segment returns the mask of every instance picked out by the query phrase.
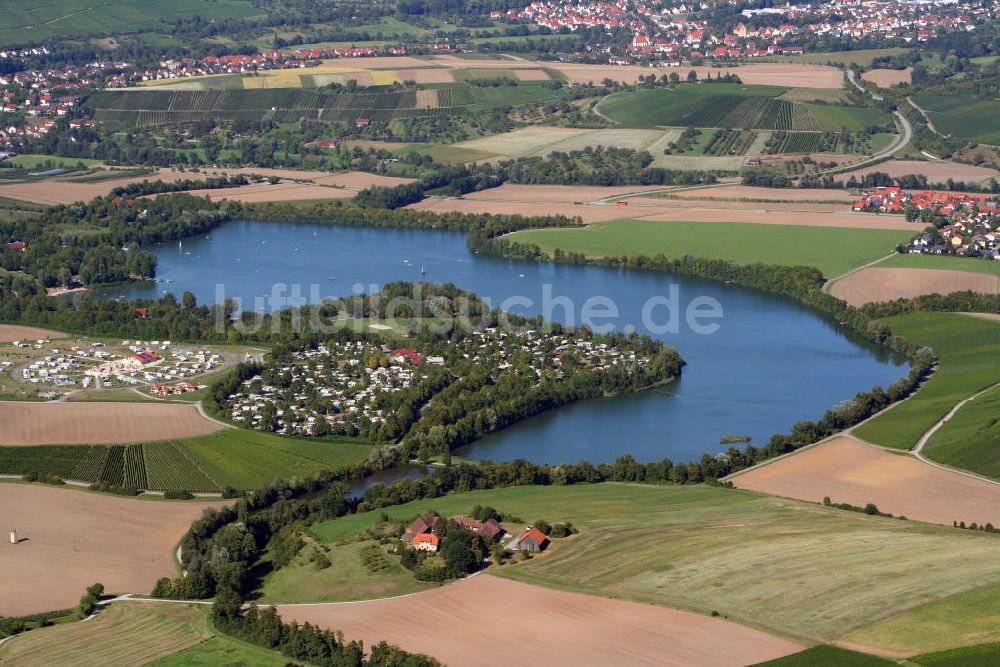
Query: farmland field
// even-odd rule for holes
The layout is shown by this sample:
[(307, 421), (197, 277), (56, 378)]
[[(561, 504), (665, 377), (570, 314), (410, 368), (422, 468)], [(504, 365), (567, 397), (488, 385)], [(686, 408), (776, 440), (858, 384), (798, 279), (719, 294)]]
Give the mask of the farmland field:
[(890, 268), (878, 264), (853, 273), (837, 280), (833, 283), (830, 293), (856, 307), (868, 303), (891, 301), (903, 298), (912, 298), (926, 294), (948, 294), (956, 292), (970, 291), (988, 294), (996, 294), (1000, 285), (1000, 278), (985, 272), (946, 270), (931, 268)]
[(604, 129), (588, 130), (548, 127), (539, 126), (523, 128), (505, 133), (471, 140), (454, 145), (453, 148), (512, 158), (538, 156), (544, 156), (555, 151), (568, 152), (598, 146), (629, 148), (639, 150), (653, 149), (662, 143), (676, 138), (678, 131)]
[(457, 111), (461, 109), (483, 110), (555, 99), (560, 95), (542, 82), (522, 82), (517, 85), (492, 88), (482, 88), (459, 84), (430, 91), (438, 97), (432, 105), (427, 94), (419, 97), (414, 91), (391, 92), (323, 93), (307, 88), (279, 88), (170, 91), (156, 88), (98, 91), (89, 97), (86, 104), (100, 121), (118, 127), (148, 127), (218, 118), (249, 121), (271, 118), (279, 122), (296, 121), (302, 118), (327, 121), (351, 121), (362, 116), (381, 121), (399, 118), (430, 116)]
[(0, 661), (22, 664), (53, 665), (84, 664), (143, 664), (194, 646), (211, 637), (204, 611), (193, 605), (130, 603), (116, 603), (101, 611), (97, 617), (86, 623), (63, 624), (33, 631), (17, 637), (0, 647)]
[(0, 422), (5, 425), (0, 437), (0, 445), (65, 444), (100, 444), (127, 443), (173, 437), (189, 437), (207, 434), (219, 430), (220, 425), (201, 417), (193, 405), (164, 404), (92, 403), (87, 405), (72, 403), (33, 403), (29, 404), (0, 402)]
[(0, 43), (6, 47), (50, 41), (69, 36), (82, 36), (113, 32), (132, 32), (167, 27), (168, 22), (199, 16), (205, 20), (247, 17), (260, 14), (260, 10), (251, 2), (244, 0), (172, 0), (168, 3), (145, 0), (106, 0), (99, 4), (78, 0), (4, 0), (0, 5)]
[(666, 254), (669, 258), (684, 255), (724, 259), (741, 264), (748, 264), (757, 262), (815, 266), (828, 276), (834, 276), (878, 258), (897, 243), (909, 238), (910, 234), (902, 231), (857, 229), (717, 222), (655, 222), (631, 220), (618, 220), (593, 224), (581, 229), (550, 229), (519, 232), (511, 237), (519, 242), (535, 244), (550, 252), (557, 248), (593, 256)]
[(802, 103), (778, 99), (789, 89), (773, 86), (754, 86), (714, 83), (700, 86), (680, 85), (674, 89), (654, 88), (612, 94), (600, 103), (600, 111), (612, 120), (631, 127), (670, 126), (723, 127), (742, 129), (763, 129), (801, 131), (839, 130), (845, 127), (850, 131), (860, 131), (868, 125), (880, 123), (881, 118), (877, 112), (866, 107), (855, 107)]
[(333, 469), (348, 463), (367, 459), (371, 446), (363, 441), (345, 438), (341, 441), (307, 440), (288, 438), (248, 430), (227, 429), (208, 436), (180, 440), (129, 445), (63, 445), (0, 447), (0, 474), (24, 474), (55, 475), (61, 478), (128, 488), (164, 491), (218, 492), (227, 486), (240, 489), (253, 488), (273, 479), (309, 475), (323, 469)]
[(227, 429), (205, 437), (173, 441), (174, 445), (207, 476), (222, 486), (231, 486), (238, 489), (255, 488), (265, 482), (309, 475), (323, 469), (334, 469), (346, 464), (366, 460), (372, 446), (359, 438), (345, 438), (333, 441), (327, 440), (288, 438), (242, 429)]
[[(997, 613), (996, 601), (1000, 595), (1000, 587), (994, 584), (963, 592), (895, 614), (868, 627), (857, 630), (846, 636), (845, 640), (899, 651), (914, 652), (940, 651), (967, 645), (1000, 641), (1000, 617)], [(996, 664), (994, 651), (993, 659), (977, 662), (972, 647), (968, 647), (969, 654), (963, 656), (965, 651), (956, 649), (959, 659), (953, 663), (915, 660), (918, 665), (950, 664), (956, 666), (979, 665), (983, 667)]]
[[(546, 555), (524, 563), (496, 568), (495, 575), (548, 587), (664, 605), (678, 605), (706, 613), (715, 610), (736, 621), (826, 641), (885, 617), (966, 590), (1000, 582), (1000, 541), (993, 535), (846, 512), (823, 506), (743, 492), (703, 487), (664, 487), (604, 484), (557, 487), (520, 487), (453, 495), (346, 517), (313, 526), (318, 538), (331, 544), (359, 532), (376, 521), (381, 510), (398, 519), (434, 509), (445, 516), (469, 512), (474, 504), (488, 505), (528, 520), (571, 521), (581, 533), (565, 542), (557, 540)], [(945, 626), (951, 622), (948, 616), (937, 619)]]
[(924, 453), (928, 457), (954, 467), (971, 470), (1000, 479), (1000, 400), (1000, 388), (989, 391), (963, 406), (947, 423), (932, 436), (925, 446)]
[(913, 95), (914, 102), (926, 112), (938, 132), (945, 134), (951, 134), (960, 139), (995, 145), (1000, 145), (1000, 101), (925, 94)]
[(145, 500), (35, 484), (2, 483), (0, 487), (0, 505), (4, 512), (4, 520), (24, 538), (15, 548), (0, 549), (0, 571), (19, 575), (0, 578), (0, 616), (21, 615), (68, 608), (77, 602), (86, 587), (100, 580), (109, 593), (148, 592), (159, 577), (177, 575), (172, 553), (191, 523), (209, 506), (218, 506), (220, 502)]
[(926, 464), (917, 458), (864, 443), (848, 436), (840, 436), (750, 469), (729, 478), (738, 488), (819, 503), (826, 497), (860, 507), (873, 502), (882, 511), (913, 519), (950, 526), (956, 521), (1000, 524), (1000, 486), (973, 477)]
[[(947, 413), (955, 404), (1000, 380), (1000, 357), (996, 354), (1000, 341), (1000, 322), (957, 313), (943, 313), (921, 312), (883, 319), (894, 332), (920, 344), (932, 347), (939, 358), (939, 368), (916, 395), (856, 429), (853, 433), (863, 440), (885, 446), (908, 449), (914, 446), (919, 437)], [(926, 456), (936, 459), (938, 455), (933, 449), (927, 449)], [(989, 469), (991, 461), (972, 461)]]
[[(368, 646), (383, 639), (410, 651), (431, 654), (446, 664), (468, 667), (492, 667), (499, 664), (553, 665), (628, 665), (636, 667), (735, 667), (801, 651), (803, 644), (717, 618), (662, 607), (543, 588), (484, 574), (433, 590), (401, 598), (345, 604), (307, 605), (280, 605), (278, 611), (284, 619), (342, 630), (346, 636), (362, 639)], [(524, 653), (531, 646), (530, 658)]]
[(1000, 275), (1000, 262), (953, 256), (923, 254), (919, 255), (903, 254), (894, 256), (878, 264), (879, 267), (894, 268), (907, 268), (940, 269), (954, 271), (963, 271), (996, 275)]

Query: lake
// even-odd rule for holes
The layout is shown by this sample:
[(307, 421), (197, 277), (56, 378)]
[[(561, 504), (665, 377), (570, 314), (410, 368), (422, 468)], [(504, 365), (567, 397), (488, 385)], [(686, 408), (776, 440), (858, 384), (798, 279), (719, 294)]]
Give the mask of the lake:
[[(569, 298), (573, 308), (555, 307), (549, 315), (557, 321), (577, 323), (584, 305), (609, 298), (618, 308), (617, 329), (633, 324), (640, 334), (650, 332), (641, 315), (651, 298), (665, 298), (675, 289), (683, 306), (700, 297), (717, 301), (724, 316), (701, 322), (718, 324), (716, 333), (701, 335), (682, 323), (678, 332), (659, 333), (655, 336), (676, 347), (688, 363), (680, 381), (648, 392), (580, 403), (538, 416), (459, 450), (456, 455), (502, 461), (521, 457), (539, 463), (578, 461), (607, 462), (626, 452), (645, 462), (664, 457), (683, 462), (726, 449), (718, 440), (727, 434), (748, 435), (760, 446), (775, 432), (786, 432), (797, 420), (816, 419), (830, 407), (876, 385), (886, 386), (908, 371), (905, 359), (885, 353), (795, 302), (745, 288), (659, 273), (514, 260), (473, 254), (466, 247), (464, 234), (431, 231), (334, 227), (317, 224), (231, 222), (208, 235), (147, 248), (158, 255), (160, 281), (110, 288), (97, 293), (106, 297), (149, 298), (192, 291), (201, 303), (215, 303), (220, 296), (242, 299), (242, 309), (255, 310), (254, 298), (270, 295), (274, 283), (301, 284), (302, 294), (332, 297), (376, 290), (393, 280), (449, 282), (488, 298), (495, 306), (514, 296), (531, 302), (511, 310), (543, 315), (542, 301), (547, 289), (554, 298)], [(653, 309), (658, 324), (666, 321), (667, 309)]]

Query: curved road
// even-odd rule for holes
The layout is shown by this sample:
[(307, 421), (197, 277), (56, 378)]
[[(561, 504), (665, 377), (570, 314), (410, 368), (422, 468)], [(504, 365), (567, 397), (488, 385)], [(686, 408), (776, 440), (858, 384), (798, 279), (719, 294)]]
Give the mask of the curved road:
[[(862, 161), (816, 173), (815, 175), (820, 175), (853, 171), (873, 163), (879, 162), (891, 157), (908, 146), (913, 137), (912, 127), (903, 114), (897, 110), (893, 112), (897, 126), (901, 129), (901, 138), (886, 149), (867, 158)], [(849, 82), (862, 92), (868, 94), (867, 90), (857, 82), (853, 70), (848, 70), (847, 75)], [(872, 99), (876, 101), (882, 101), (882, 96), (871, 94)]]

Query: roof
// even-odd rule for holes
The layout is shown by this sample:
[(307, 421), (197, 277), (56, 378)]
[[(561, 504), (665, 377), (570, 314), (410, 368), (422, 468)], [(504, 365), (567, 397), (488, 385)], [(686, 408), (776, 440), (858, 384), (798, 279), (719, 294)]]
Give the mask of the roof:
[(436, 547), (440, 544), (440, 539), (438, 535), (431, 533), (422, 533), (414, 536), (411, 541), (411, 544), (415, 546), (421, 544), (429, 544)]
[(543, 545), (549, 540), (539, 529), (533, 527), (520, 538), (519, 543), (529, 539), (536, 543), (539, 547)]

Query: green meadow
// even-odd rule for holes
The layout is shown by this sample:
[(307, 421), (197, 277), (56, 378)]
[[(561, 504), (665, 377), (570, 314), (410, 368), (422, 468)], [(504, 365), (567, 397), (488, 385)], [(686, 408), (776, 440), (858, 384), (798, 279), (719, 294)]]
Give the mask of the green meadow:
[(226, 429), (216, 433), (196, 438), (172, 441), (194, 464), (221, 487), (230, 486), (239, 489), (255, 488), (266, 482), (312, 475), (323, 469), (334, 469), (347, 464), (366, 460), (373, 446), (360, 438), (318, 439), (284, 437), (248, 429)]
[[(381, 512), (402, 520), (433, 510), (445, 516), (470, 512), (474, 504), (489, 505), (527, 521), (572, 522), (580, 534), (554, 542), (546, 554), (523, 563), (489, 568), (492, 574), (553, 588), (723, 614), (732, 620), (820, 641), (830, 641), (885, 617), (976, 587), (1000, 583), (1000, 540), (994, 535), (848, 512), (819, 505), (718, 488), (609, 484), (550, 487), (516, 487), (451, 495), (344, 517), (312, 526), (317, 538), (329, 546), (350, 539), (377, 521)], [(937, 619), (945, 628), (953, 621), (947, 614)], [(892, 643), (896, 637), (890, 633), (879, 641)], [(943, 638), (940, 648), (958, 645)]]
[(4, 0), (0, 5), (0, 43), (6, 47), (44, 42), (66, 37), (78, 37), (110, 33), (138, 32), (167, 27), (168, 22), (200, 16), (204, 20), (238, 18), (259, 15), (262, 11), (249, 0), (172, 0), (168, 2), (155, 2), (151, 0), (103, 0), (100, 4), (82, 0)]
[(971, 470), (1000, 479), (1000, 387), (990, 391), (964, 405), (949, 421), (930, 438), (924, 449), (924, 454), (930, 458), (955, 467)]
[[(918, 343), (933, 348), (939, 359), (939, 368), (915, 396), (853, 430), (859, 438), (880, 445), (904, 449), (911, 449), (920, 437), (960, 401), (1000, 381), (1000, 356), (996, 351), (1000, 346), (1000, 322), (959, 313), (919, 312), (883, 319), (893, 332)], [(950, 457), (958, 457), (974, 471), (994, 470), (996, 464), (995, 454), (988, 460), (980, 460), (961, 447), (947, 442), (962, 441), (961, 434), (969, 434), (967, 423), (948, 426), (936, 439), (936, 444), (927, 448), (926, 455), (946, 463)], [(970, 446), (979, 451), (983, 445)], [(970, 412), (979, 408), (970, 404)]]
[(728, 260), (740, 264), (762, 263), (813, 266), (819, 268), (825, 276), (836, 276), (883, 256), (899, 243), (910, 239), (911, 233), (904, 231), (833, 228), (827, 227), (715, 222), (659, 222), (632, 220), (619, 220), (589, 224), (586, 228), (568, 229), (542, 229), (519, 232), (511, 236), (512, 241), (535, 244), (549, 253), (557, 248), (594, 257), (624, 255), (651, 255), (662, 254), (672, 258), (687, 255)]

